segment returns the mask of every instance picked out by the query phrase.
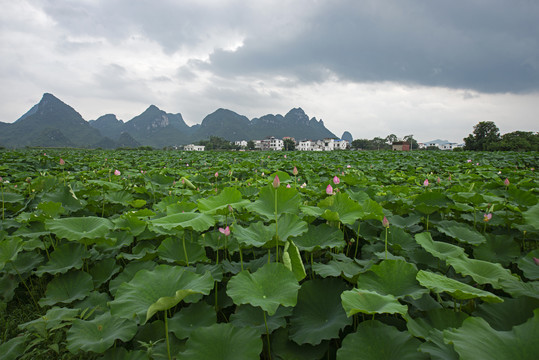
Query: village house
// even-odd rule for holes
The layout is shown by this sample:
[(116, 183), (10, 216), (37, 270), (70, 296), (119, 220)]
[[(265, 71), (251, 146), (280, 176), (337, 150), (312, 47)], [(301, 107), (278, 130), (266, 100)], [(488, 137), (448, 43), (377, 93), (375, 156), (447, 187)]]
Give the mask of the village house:
[(204, 151), (206, 146), (200, 145), (189, 144), (184, 146), (184, 151)]
[(400, 141), (396, 141), (398, 142), (393, 142), (392, 146), (392, 150), (395, 151), (410, 151), (410, 145), (408, 142)]

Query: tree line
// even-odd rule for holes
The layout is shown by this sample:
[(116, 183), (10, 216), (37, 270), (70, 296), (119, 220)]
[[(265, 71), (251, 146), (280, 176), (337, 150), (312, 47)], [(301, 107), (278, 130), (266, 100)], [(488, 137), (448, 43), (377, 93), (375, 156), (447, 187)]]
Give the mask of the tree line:
[(463, 139), (465, 143), (464, 150), (487, 151), (539, 151), (539, 133), (535, 132), (515, 131), (501, 135), (498, 127), (491, 121), (479, 122), (473, 129), (473, 134), (469, 134), (469, 136)]

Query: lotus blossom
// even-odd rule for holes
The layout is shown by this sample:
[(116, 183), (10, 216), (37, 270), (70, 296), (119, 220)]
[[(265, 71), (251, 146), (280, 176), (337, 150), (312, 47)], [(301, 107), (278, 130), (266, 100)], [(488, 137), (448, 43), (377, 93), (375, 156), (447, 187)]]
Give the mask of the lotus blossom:
[(331, 195), (333, 194), (333, 189), (331, 185), (329, 183), (326, 189), (326, 194)]
[(492, 218), (492, 213), (488, 213), (484, 214), (484, 221), (487, 222)]
[(469, 159), (468, 158), (467, 163), (471, 163), (472, 161), (473, 160)]
[(300, 188), (305, 188), (307, 186), (306, 183), (302, 183), (304, 184), (300, 185)]
[(539, 266), (539, 259), (534, 257), (533, 258), (533, 259), (536, 265)]
[(61, 158), (60, 157), (59, 164), (63, 166), (64, 164), (65, 166), (65, 161)]
[(121, 172), (120, 171), (116, 169), (114, 172), (115, 177), (116, 176), (120, 176), (121, 174)]
[(217, 178), (219, 176), (218, 172), (215, 172), (214, 176)]
[(428, 187), (429, 186), (429, 182), (428, 179), (425, 179), (423, 183), (423, 186)]
[(507, 186), (509, 186), (510, 182), (507, 177), (504, 181), (504, 185)]
[(286, 187), (288, 188), (291, 188), (291, 185), (289, 184), (288, 183)]
[(340, 179), (336, 176), (334, 176), (333, 180), (334, 184), (338, 184), (340, 183)]
[(295, 165), (292, 172), (294, 176), (295, 174), (295, 176), (298, 175), (298, 171), (296, 166)]
[(280, 185), (280, 181), (278, 176), (276, 175), (273, 181), (273, 186), (275, 189), (279, 187)]
[(351, 168), (351, 165), (347, 165), (347, 168)]
[(389, 228), (389, 221), (385, 215), (382, 221), (382, 223), (383, 227), (388, 228)]
[(229, 226), (224, 227), (226, 228), (219, 228), (219, 232), (220, 232), (226, 236), (229, 236), (230, 235), (230, 231)]
[(284, 155), (285, 160), (287, 157), (287, 155)]

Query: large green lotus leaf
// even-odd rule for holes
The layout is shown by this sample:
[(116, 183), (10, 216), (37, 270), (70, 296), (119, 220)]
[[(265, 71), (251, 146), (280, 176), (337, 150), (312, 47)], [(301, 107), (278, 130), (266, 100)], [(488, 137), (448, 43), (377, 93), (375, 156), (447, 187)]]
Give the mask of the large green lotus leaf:
[(135, 261), (128, 263), (120, 274), (114, 278), (109, 282), (109, 289), (110, 293), (114, 295), (121, 284), (125, 282), (129, 282), (135, 275), (138, 271), (143, 270), (151, 270), (156, 267), (156, 263), (152, 261)]
[(474, 245), (478, 245), (486, 242), (485, 236), (474, 229), (469, 225), (450, 220), (444, 220), (437, 223), (437, 229), (441, 232), (462, 243)]
[(478, 306), (473, 314), (474, 316), (478, 316), (486, 320), (493, 329), (504, 331), (510, 331), (513, 326), (522, 324), (523, 323), (533, 316), (533, 311), (539, 308), (539, 300), (524, 296), (520, 296), (514, 299), (512, 298), (504, 298), (504, 303), (483, 303)]
[(68, 303), (85, 298), (93, 289), (92, 277), (88, 273), (77, 270), (60, 275), (52, 280), (47, 284), (46, 297), (39, 300), (39, 305), (43, 306), (52, 305), (59, 303)]
[(167, 310), (184, 300), (188, 301), (187, 296), (194, 294), (202, 294), (207, 295), (213, 287), (213, 280), (209, 271), (203, 275), (196, 274), (182, 267), (165, 265), (160, 265), (151, 270), (139, 270), (131, 281), (122, 284), (116, 292), (115, 299), (109, 303), (113, 315), (125, 318), (138, 318), (140, 322), (144, 323), (150, 319), (157, 311)]
[(445, 207), (451, 202), (443, 192), (437, 191), (427, 191), (417, 196), (414, 200), (414, 204), (417, 210), (424, 214), (428, 215), (434, 213), (440, 209)]
[(57, 189), (45, 193), (42, 198), (42, 201), (48, 201), (61, 203), (64, 209), (65, 209), (69, 212), (74, 212), (79, 210), (83, 208), (86, 202), (84, 200), (78, 199), (71, 188), (67, 186), (60, 185)]
[(0, 303), (4, 303), (6, 304), (12, 300), (15, 294), (15, 290), (19, 285), (20, 280), (14, 276), (8, 274), (0, 275)]
[[(302, 221), (297, 215), (291, 214), (284, 214), (278, 219), (277, 226), (277, 233), (279, 236), (280, 241), (286, 241), (291, 237), (295, 237), (303, 234), (308, 231), (308, 226), (306, 222)], [(275, 229), (275, 222), (270, 225)]]
[(363, 208), (355, 201), (350, 198), (348, 194), (340, 192), (335, 195), (327, 197), (318, 203), (318, 207), (324, 210), (321, 217), (329, 221), (338, 221), (344, 224), (352, 225), (353, 224), (364, 215)]
[[(313, 262), (312, 268), (316, 274), (324, 278), (329, 277), (340, 277), (342, 276), (348, 279), (355, 279), (360, 273), (364, 271), (363, 267), (361, 266), (353, 260), (345, 257), (345, 259), (332, 260), (325, 264), (321, 262)], [(355, 284), (357, 279), (351, 281)]]
[(89, 272), (92, 276), (95, 288), (98, 288), (102, 284), (109, 280), (117, 273), (122, 269), (116, 262), (115, 258), (108, 258), (97, 262), (93, 265)]
[(263, 247), (267, 243), (271, 241), (275, 233), (275, 226), (266, 225), (261, 221), (257, 222), (251, 223), (247, 228), (238, 225), (234, 227), (233, 231), (234, 235), (240, 244), (244, 247)]
[(217, 321), (217, 317), (214, 308), (203, 301), (200, 301), (192, 304), (190, 306), (182, 308), (179, 312), (176, 312), (174, 316), (168, 320), (168, 326), (170, 331), (179, 339), (187, 339), (193, 331), (201, 327), (206, 327), (215, 324)]
[(214, 214), (218, 212), (229, 211), (228, 207), (229, 205), (234, 209), (241, 209), (246, 205), (250, 203), (250, 201), (246, 199), (243, 199), (241, 192), (235, 188), (227, 187), (222, 190), (218, 195), (212, 197), (206, 198), (202, 198), (198, 200), (198, 208), (200, 212), (211, 214)]
[(376, 320), (368, 320), (359, 324), (356, 332), (348, 334), (344, 339), (341, 347), (337, 352), (336, 360), (409, 360), (428, 359), (428, 356), (419, 352), (418, 348), (421, 343), (407, 332), (401, 332), (394, 327), (380, 322)]
[(310, 280), (303, 283), (299, 291), (297, 304), (294, 308), (290, 321), (289, 333), (292, 340), (299, 344), (305, 344), (318, 345), (324, 340), (338, 338), (340, 331), (346, 326), (352, 324), (352, 318), (347, 317), (341, 305), (341, 301), (340, 294), (349, 288), (341, 279), (329, 278), (327, 279), (320, 279)]
[(17, 257), (18, 253), (23, 249), (23, 243), (21, 239), (16, 237), (5, 239), (0, 242), (0, 270), (2, 270), (6, 263), (14, 261)]
[(50, 201), (46, 202), (41, 202), (37, 207), (40, 211), (42, 215), (41, 217), (49, 218), (53, 218), (57, 217), (62, 214), (65, 213), (65, 210), (59, 202), (53, 202)]
[(4, 271), (9, 274), (16, 275), (18, 277), (17, 273), (21, 274), (27, 274), (45, 262), (46, 257), (42, 253), (34, 251), (27, 251), (23, 252), (19, 252), (15, 259), (13, 261), (6, 263)]
[(518, 261), (518, 265), (519, 269), (523, 271), (524, 275), (527, 279), (534, 280), (539, 280), (539, 265), (535, 262), (534, 258), (539, 259), (539, 249), (535, 249), (527, 254), (527, 255), (523, 257)]
[(283, 256), (283, 263), (289, 270), (293, 272), (298, 282), (302, 280), (306, 277), (306, 273), (302, 258), (299, 249), (297, 248), (292, 240), (288, 240), (284, 247)]
[(423, 343), (419, 347), (420, 352), (428, 354), (432, 360), (459, 360), (460, 358), (458, 354), (455, 350), (452, 344), (446, 344), (443, 335), (443, 331), (437, 329), (433, 329), (429, 335), (429, 339)]
[(249, 210), (263, 216), (269, 220), (275, 220), (275, 213), (279, 216), (284, 213), (297, 214), (299, 211), (299, 206), (301, 203), (301, 197), (295, 188), (288, 188), (281, 186), (275, 189), (272, 186), (268, 186), (261, 189), (257, 200), (246, 206)]
[(307, 232), (302, 235), (295, 238), (294, 242), (300, 250), (311, 252), (322, 249), (343, 249), (345, 244), (343, 231), (335, 227), (331, 227), (326, 224), (315, 225), (309, 224)]
[(211, 227), (215, 224), (215, 218), (206, 214), (189, 212), (184, 213), (180, 213), (164, 216), (164, 217), (151, 220), (151, 224), (153, 224), (157, 232), (160, 227), (166, 230), (179, 229), (191, 229), (195, 231), (201, 232), (205, 231)]
[(133, 195), (129, 192), (123, 190), (121, 191), (110, 191), (106, 193), (105, 194), (105, 199), (109, 202), (111, 203), (127, 205), (130, 202), (134, 200), (134, 199)]
[(89, 352), (102, 353), (114, 344), (115, 340), (119, 339), (125, 342), (130, 340), (137, 333), (137, 326), (135, 321), (112, 316), (107, 312), (91, 320), (87, 321), (79, 319), (74, 320), (71, 327), (67, 332), (67, 348), (70, 352), (75, 354), (79, 351)]
[(61, 238), (65, 238), (72, 241), (78, 241), (84, 239), (95, 239), (103, 237), (114, 227), (114, 224), (106, 218), (94, 217), (88, 216), (90, 217), (77, 217), (57, 219), (50, 219), (45, 222), (46, 228)]
[(473, 254), (475, 259), (476, 259), (500, 263), (503, 267), (509, 267), (510, 263), (515, 262), (521, 255), (520, 246), (512, 235), (500, 235), (486, 234), (487, 241), (473, 248)]
[(423, 316), (413, 318), (407, 314), (406, 319), (406, 324), (408, 329), (413, 336), (427, 340), (432, 340), (431, 336), (432, 330), (444, 330), (450, 328), (456, 328), (460, 327), (465, 319), (469, 317), (465, 312), (456, 312), (451, 309), (434, 309), (429, 311)]
[(0, 352), (2, 360), (14, 360), (19, 358), (25, 352), (26, 344), (30, 339), (30, 334), (23, 334), (25, 335), (15, 337), (7, 341), (0, 344)]
[(535, 205), (538, 201), (537, 197), (534, 193), (530, 191), (526, 191), (519, 189), (515, 187), (510, 187), (507, 191), (510, 196), (512, 201), (518, 205), (527, 207)]
[(118, 218), (112, 221), (115, 223), (116, 229), (126, 230), (130, 232), (133, 236), (137, 236), (141, 234), (145, 230), (147, 225), (145, 221), (141, 219), (132, 213), (127, 213)]
[(301, 345), (289, 340), (288, 332), (286, 328), (281, 328), (272, 333), (271, 342), (271, 348), (274, 359), (285, 360), (306, 360), (321, 359), (328, 350), (328, 342), (322, 342), (322, 344), (315, 346), (309, 345), (307, 344)]
[(499, 280), (502, 289), (509, 294), (514, 297), (522, 296), (526, 296), (534, 298), (539, 299), (539, 281), (532, 281), (524, 282), (520, 280), (515, 277), (511, 278), (513, 279), (503, 278)]
[(424, 249), (432, 255), (442, 260), (446, 260), (450, 257), (457, 258), (462, 258), (466, 257), (466, 255), (463, 248), (458, 246), (443, 242), (433, 241), (430, 232), (423, 232), (415, 235), (416, 242), (420, 244)]
[(394, 314), (398, 313), (404, 316), (407, 312), (407, 306), (400, 304), (398, 300), (392, 295), (383, 295), (370, 291), (358, 289), (352, 289), (354, 290), (344, 291), (341, 295), (342, 306), (349, 317), (357, 313), (371, 314), (381, 314), (383, 313)]
[(297, 301), (297, 297), (299, 285), (293, 273), (280, 263), (270, 263), (265, 265), (252, 274), (245, 270), (240, 272), (229, 280), (227, 288), (227, 293), (233, 300), (236, 305), (247, 304), (260, 307), (271, 316), (275, 313), (279, 305), (288, 306), (295, 306)]
[(2, 194), (2, 198), (1, 198), (4, 203), (23, 203), (25, 199), (25, 197), (17, 193), (3, 192)]
[(266, 334), (266, 323), (267, 322), (268, 329), (270, 333), (279, 328), (288, 326), (286, 318), (290, 316), (292, 312), (292, 307), (279, 307), (274, 315), (266, 317), (266, 322), (264, 321), (264, 313), (261, 308), (252, 306), (247, 304), (244, 304), (237, 307), (235, 313), (230, 316), (230, 323), (237, 327), (250, 327), (256, 330), (261, 335)]
[(536, 204), (528, 209), (528, 210), (522, 213), (523, 217), (526, 224), (529, 225), (537, 230), (539, 230), (539, 204)]
[[(404, 255), (408, 252), (410, 252), (419, 247), (418, 243), (414, 239), (411, 234), (407, 232), (403, 229), (391, 225), (388, 232), (388, 236), (387, 240), (391, 247), (394, 253)], [(381, 232), (380, 238), (383, 242), (385, 239), (385, 232)], [(392, 224), (393, 217), (391, 221)]]
[(452, 343), (455, 349), (463, 360), (490, 359), (536, 359), (539, 352), (539, 315), (539, 309), (535, 309), (533, 317), (524, 324), (513, 327), (512, 331), (497, 331), (491, 328), (484, 319), (476, 317), (471, 317), (465, 320), (461, 328), (444, 331), (444, 338), (447, 343)]
[(355, 193), (351, 191), (349, 194), (350, 198), (360, 204), (362, 209), (362, 213), (359, 218), (362, 220), (367, 220), (371, 219), (380, 221), (383, 219), (384, 215), (383, 207), (369, 197), (367, 193), (361, 192)]
[(392, 295), (398, 298), (403, 298), (406, 296), (410, 296), (415, 299), (422, 297), (428, 290), (420, 286), (416, 279), (417, 269), (415, 265), (402, 260), (383, 260), (380, 264), (374, 265), (366, 272), (359, 276), (357, 284), (359, 289), (364, 290), (374, 291), (382, 295)]
[(186, 344), (186, 350), (178, 357), (184, 360), (198, 360), (202, 359), (221, 360), (259, 360), (263, 347), (262, 340), (257, 331), (248, 327), (244, 328), (238, 328), (230, 324), (221, 323), (206, 327), (202, 327), (193, 331)]
[(104, 353), (102, 358), (99, 359), (104, 360), (148, 360), (150, 359), (146, 351), (141, 350), (137, 350), (129, 351), (122, 347), (114, 347), (110, 348)]
[(161, 245), (157, 248), (157, 253), (160, 258), (168, 262), (174, 262), (183, 265), (189, 265), (197, 262), (207, 260), (204, 247), (197, 243), (186, 239), (184, 240), (178, 237), (169, 237), (162, 241)]
[(459, 258), (450, 258), (446, 259), (446, 263), (452, 266), (456, 272), (465, 276), (470, 276), (479, 284), (491, 284), (494, 288), (499, 289), (503, 288), (499, 281), (504, 280), (512, 281), (517, 279), (512, 276), (510, 271), (504, 268), (499, 264), (486, 261), (466, 258), (467, 259)]
[(416, 277), (420, 284), (425, 287), (436, 293), (440, 293), (445, 292), (457, 299), (464, 300), (468, 299), (479, 298), (487, 302), (502, 302), (503, 300), (499, 297), (489, 292), (477, 289), (461, 282), (436, 273), (420, 270)]
[(83, 264), (83, 259), (88, 258), (90, 255), (83, 245), (79, 243), (67, 243), (57, 247), (50, 255), (50, 259), (46, 264), (39, 267), (35, 272), (38, 277), (45, 273), (56, 274), (61, 273), (65, 273), (71, 269), (81, 269)]

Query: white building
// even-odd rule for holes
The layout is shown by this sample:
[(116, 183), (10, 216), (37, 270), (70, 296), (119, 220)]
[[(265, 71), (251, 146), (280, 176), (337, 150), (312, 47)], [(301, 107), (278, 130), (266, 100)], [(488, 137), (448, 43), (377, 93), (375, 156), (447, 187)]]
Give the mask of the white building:
[(242, 140), (240, 141), (236, 141), (234, 142), (235, 146), (240, 146), (242, 148), (246, 148), (248, 143), (246, 140)]
[(325, 138), (327, 139), (314, 141), (310, 140), (304, 140), (299, 142), (297, 149), (301, 151), (325, 151), (340, 150), (344, 150), (348, 148), (349, 142), (345, 140), (330, 138)]
[(203, 151), (205, 150), (205, 146), (190, 144), (184, 146), (184, 151)]
[(423, 143), (418, 143), (420, 149), (425, 149), (429, 147), (436, 147), (441, 150), (452, 150), (456, 148), (459, 148), (464, 146), (464, 144), (452, 143), (446, 140), (442, 140), (438, 139), (436, 140), (435, 140)]

